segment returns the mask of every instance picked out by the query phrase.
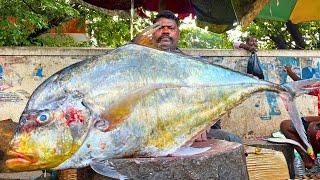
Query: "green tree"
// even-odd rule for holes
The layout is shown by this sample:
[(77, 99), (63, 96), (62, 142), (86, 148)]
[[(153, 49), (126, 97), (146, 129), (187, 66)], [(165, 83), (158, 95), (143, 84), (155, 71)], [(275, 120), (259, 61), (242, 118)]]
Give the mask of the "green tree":
[(320, 33), (320, 22), (311, 22), (295, 25), (289, 22), (270, 21), (264, 20), (257, 20), (254, 22), (246, 29), (241, 30), (244, 32), (248, 32), (249, 36), (254, 36), (258, 38), (262, 42), (261, 47), (265, 49), (318, 49), (320, 46), (320, 41), (319, 37)]
[(65, 21), (69, 20), (73, 17), (79, 16), (79, 12), (74, 9), (74, 5), (70, 5), (67, 0), (44, 0), (40, 1), (36, 0), (0, 0), (0, 45), (5, 46), (18, 46), (39, 45), (40, 42), (38, 38), (41, 34)]
[[(96, 40), (96, 45), (100, 47), (117, 47), (123, 45), (127, 43), (131, 40), (130, 33), (130, 16), (115, 16), (107, 15), (103, 12), (90, 9), (86, 9), (85, 16), (88, 22), (87, 26), (87, 30), (90, 36), (91, 37)], [(153, 23), (149, 19), (145, 19), (140, 17), (134, 16), (133, 27), (133, 35), (135, 35), (142, 31), (146, 27)]]
[(190, 27), (181, 30), (181, 37), (179, 43), (179, 47), (184, 48), (194, 48), (223, 49), (227, 49), (232, 48), (232, 42), (229, 41), (227, 36), (226, 33), (220, 34), (213, 33), (209, 31), (206, 31), (200, 28), (194, 27)]
[(58, 34), (58, 36), (52, 37), (48, 36), (44, 37), (40, 36), (52, 28), (56, 27), (74, 18), (77, 18), (83, 21), (83, 26), (85, 21), (88, 21), (87, 27), (89, 35), (96, 38), (98, 46), (116, 47), (130, 40), (129, 33), (129, 18), (122, 18), (114, 19), (113, 17), (99, 11), (91, 9), (75, 1), (63, 0), (44, 0), (40, 1), (36, 0), (13, 0), (9, 1), (5, 0), (0, 0), (0, 46), (40, 46), (44, 45), (51, 46), (87, 46), (91, 45), (91, 42), (85, 44), (76, 42), (71, 38), (62, 34)]
[[(130, 20), (129, 16), (114, 16), (108, 15), (104, 12), (98, 9), (93, 9), (75, 1), (61, 0), (54, 1), (50, 0), (36, 1), (38, 0), (0, 0), (0, 46), (88, 46), (95, 45), (101, 47), (117, 47), (130, 41)], [(221, 35), (212, 33), (199, 28), (190, 27), (192, 28), (184, 28), (181, 33), (180, 47), (185, 48), (225, 48), (231, 46), (225, 35)], [(71, 20), (73, 17), (82, 20), (82, 25), (86, 26), (88, 34), (96, 42), (78, 43), (68, 36), (61, 34), (54, 36), (40, 36), (52, 28), (56, 27), (67, 21)], [(144, 28), (152, 23), (150, 19), (134, 16), (134, 34), (141, 32)], [(154, 13), (151, 13), (151, 17), (154, 17)]]
[[(86, 5), (76, 0), (40, 0), (0, 0), (0, 46), (90, 46), (95, 45), (101, 47), (118, 47), (130, 41), (130, 19), (128, 14), (124, 16), (117, 16), (109, 15), (104, 11)], [(319, 48), (320, 44), (319, 36), (320, 22), (315, 22), (296, 25), (281, 22), (256, 20), (245, 30), (250, 35), (256, 36), (262, 42), (261, 47), (265, 49), (272, 49), (276, 48), (283, 49), (290, 49), (294, 48), (305, 49), (314, 49)], [(196, 27), (188, 27), (181, 30), (181, 38), (179, 43), (179, 47), (184, 48), (232, 48), (232, 44), (225, 33), (219, 34), (212, 33)], [(70, 37), (60, 33), (56, 36), (41, 36), (52, 28), (57, 27), (63, 23), (75, 18), (81, 20), (80, 25), (85, 26), (90, 39), (95, 40), (90, 42), (80, 43), (75, 41)], [(134, 35), (141, 31), (147, 26), (151, 24), (150, 19), (134, 16)], [(154, 17), (153, 12), (150, 17)]]

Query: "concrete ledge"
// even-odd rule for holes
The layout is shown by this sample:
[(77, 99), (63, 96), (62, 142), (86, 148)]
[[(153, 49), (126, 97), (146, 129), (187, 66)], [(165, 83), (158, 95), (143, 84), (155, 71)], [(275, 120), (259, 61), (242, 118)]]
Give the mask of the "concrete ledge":
[[(103, 54), (113, 49), (114, 48), (97, 48), (93, 47), (83, 48), (65, 47), (61, 48), (53, 47), (2, 47), (0, 50), (0, 56), (89, 56)], [(182, 51), (189, 55), (211, 57), (209, 56), (222, 57), (247, 57), (251, 54), (244, 50), (224, 49), (182, 49)], [(320, 57), (320, 50), (259, 50), (258, 53), (259, 57), (276, 57), (281, 56), (286, 57)]]

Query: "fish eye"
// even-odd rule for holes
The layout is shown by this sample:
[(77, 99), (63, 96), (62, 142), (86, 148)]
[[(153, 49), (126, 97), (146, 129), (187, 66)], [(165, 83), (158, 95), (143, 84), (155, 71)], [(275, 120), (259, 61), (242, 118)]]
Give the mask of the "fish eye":
[(44, 123), (48, 121), (50, 117), (49, 113), (44, 112), (40, 113), (37, 117), (37, 121), (41, 123)]

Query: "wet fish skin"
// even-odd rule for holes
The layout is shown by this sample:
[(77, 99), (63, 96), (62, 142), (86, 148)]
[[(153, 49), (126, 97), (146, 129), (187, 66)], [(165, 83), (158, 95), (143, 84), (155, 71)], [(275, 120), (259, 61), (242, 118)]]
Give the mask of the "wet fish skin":
[(180, 147), (189, 143), (201, 132), (212, 125), (216, 119), (236, 106), (256, 92), (266, 90), (285, 93), (285, 89), (275, 84), (252, 77), (217, 65), (213, 65), (203, 62), (199, 59), (188, 56), (160, 51), (133, 44), (129, 44), (97, 58), (92, 58), (70, 66), (60, 71), (49, 78), (34, 91), (19, 121), (19, 126), (11, 143), (11, 154), (15, 157), (7, 161), (7, 166), (16, 171), (54, 168), (55, 169), (76, 168), (89, 165), (92, 159), (128, 157), (137, 156), (165, 156), (173, 152)]

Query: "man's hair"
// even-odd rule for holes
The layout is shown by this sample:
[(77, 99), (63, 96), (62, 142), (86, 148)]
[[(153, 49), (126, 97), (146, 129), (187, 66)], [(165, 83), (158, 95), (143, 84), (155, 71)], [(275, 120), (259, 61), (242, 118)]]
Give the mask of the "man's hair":
[(246, 41), (247, 43), (251, 40), (255, 38), (256, 39), (258, 39), (254, 36), (250, 36), (246, 38)]
[(153, 23), (155, 23), (161, 18), (165, 18), (174, 20), (176, 23), (178, 27), (179, 25), (179, 21), (178, 17), (176, 17), (174, 13), (172, 11), (168, 10), (164, 10), (158, 13), (153, 21)]

